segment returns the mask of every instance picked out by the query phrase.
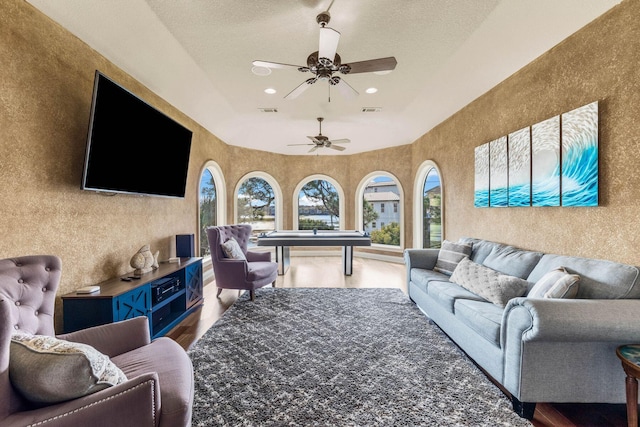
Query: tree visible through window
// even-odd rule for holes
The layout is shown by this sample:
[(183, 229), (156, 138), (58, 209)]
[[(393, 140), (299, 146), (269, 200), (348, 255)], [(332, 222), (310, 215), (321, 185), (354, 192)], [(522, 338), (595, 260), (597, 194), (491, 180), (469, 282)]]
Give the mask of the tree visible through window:
[(237, 219), (239, 223), (251, 224), (253, 234), (252, 243), (260, 232), (275, 231), (275, 196), (272, 186), (265, 180), (258, 177), (252, 177), (244, 181), (239, 188), (237, 198)]
[(210, 171), (205, 169), (201, 177), (200, 184), (199, 199), (200, 231), (200, 238), (199, 247), (200, 256), (203, 257), (210, 255), (210, 250), (206, 231), (207, 227), (213, 226), (217, 224), (217, 205), (216, 188), (214, 178)]
[(335, 187), (329, 182), (325, 180), (312, 180), (305, 184), (301, 190), (298, 197), (298, 218), (299, 230), (324, 229), (336, 229), (339, 225), (339, 194)]

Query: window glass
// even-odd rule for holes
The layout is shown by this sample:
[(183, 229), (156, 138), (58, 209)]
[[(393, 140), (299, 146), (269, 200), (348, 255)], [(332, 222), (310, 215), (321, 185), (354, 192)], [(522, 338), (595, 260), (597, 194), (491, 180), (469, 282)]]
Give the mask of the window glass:
[(202, 258), (210, 255), (210, 250), (206, 230), (207, 227), (217, 225), (217, 195), (215, 181), (211, 172), (206, 168), (202, 174), (200, 181), (199, 192), (199, 208), (200, 222), (199, 251)]
[(306, 183), (299, 192), (298, 199), (298, 230), (327, 229), (339, 229), (339, 208), (340, 202), (338, 192), (333, 184), (325, 180), (313, 180)]
[(264, 179), (257, 177), (253, 177), (245, 180), (239, 188), (237, 196), (237, 219), (238, 223), (249, 224), (252, 226), (252, 236), (248, 246), (254, 246), (258, 235), (263, 232), (267, 232), (275, 230), (276, 211), (275, 194), (270, 184)]
[(423, 248), (440, 248), (442, 239), (442, 228), (441, 205), (442, 198), (440, 176), (435, 168), (431, 168), (426, 176), (423, 187), (423, 198), (422, 202), (423, 208)]
[[(398, 207), (401, 206), (400, 199), (400, 190), (396, 182), (388, 176), (381, 175), (375, 177), (365, 185), (363, 196), (363, 207), (362, 211), (363, 215), (362, 222), (364, 226), (364, 232), (370, 232), (372, 243), (384, 245), (399, 246), (401, 234), (400, 223), (402, 219), (400, 209), (389, 209), (385, 210), (385, 203), (395, 203)], [(380, 223), (379, 227), (376, 225)]]

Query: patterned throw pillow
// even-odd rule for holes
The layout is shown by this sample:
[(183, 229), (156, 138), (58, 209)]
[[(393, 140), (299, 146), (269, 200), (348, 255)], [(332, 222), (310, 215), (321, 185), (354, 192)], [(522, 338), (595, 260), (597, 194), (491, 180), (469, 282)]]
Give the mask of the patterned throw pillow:
[(578, 291), (580, 276), (576, 274), (571, 274), (562, 266), (552, 270), (539, 279), (532, 288), (527, 296), (531, 298), (563, 298), (568, 299), (575, 298)]
[(464, 258), (471, 256), (472, 246), (468, 244), (456, 243), (446, 240), (444, 240), (440, 249), (434, 270), (441, 273), (451, 275), (460, 261)]
[(16, 334), (11, 337), (10, 351), (9, 372), (11, 383), (23, 396), (32, 402), (50, 404), (73, 399), (99, 391), (127, 380), (125, 375), (108, 357), (89, 345), (57, 339), (53, 336)]
[(236, 238), (231, 237), (221, 245), (224, 253), (227, 258), (242, 260), (247, 260), (239, 244), (235, 239)]
[(510, 299), (524, 295), (528, 288), (528, 283), (526, 280), (513, 276), (506, 275), (482, 265), (475, 263), (466, 257), (459, 262), (450, 279), (451, 281), (476, 294), (490, 302), (499, 306), (504, 307)]

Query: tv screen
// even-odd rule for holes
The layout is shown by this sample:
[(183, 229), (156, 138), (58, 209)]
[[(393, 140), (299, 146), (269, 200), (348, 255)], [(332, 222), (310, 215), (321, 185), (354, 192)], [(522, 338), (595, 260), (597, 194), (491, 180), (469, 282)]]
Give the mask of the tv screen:
[(96, 71), (82, 184), (82, 189), (87, 190), (183, 198), (185, 194), (192, 132), (113, 81), (98, 71)]

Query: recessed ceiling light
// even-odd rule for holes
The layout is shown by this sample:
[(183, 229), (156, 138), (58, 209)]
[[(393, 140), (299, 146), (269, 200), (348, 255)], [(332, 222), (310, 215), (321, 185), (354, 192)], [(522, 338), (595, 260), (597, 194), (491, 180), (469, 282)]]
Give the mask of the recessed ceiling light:
[(267, 76), (271, 74), (271, 69), (266, 67), (258, 66), (253, 66), (251, 70), (253, 74), (260, 76)]
[(265, 93), (270, 94), (275, 94), (276, 92), (277, 91), (273, 88), (268, 88), (264, 90)]
[(379, 90), (376, 88), (373, 87), (366, 89), (366, 93), (371, 94), (373, 94), (377, 92)]

